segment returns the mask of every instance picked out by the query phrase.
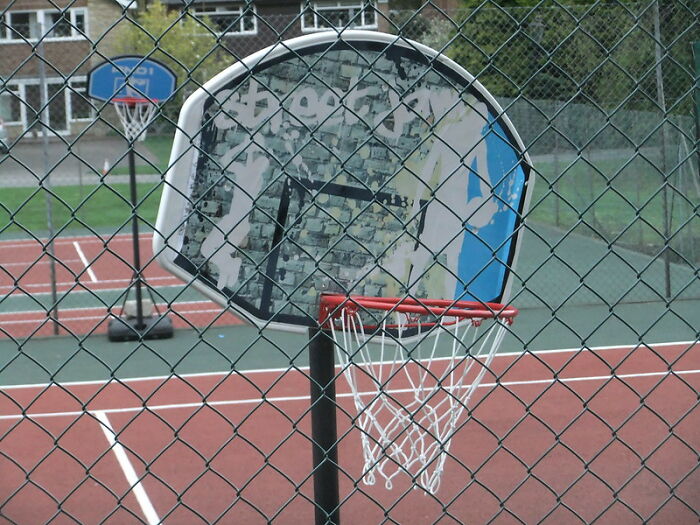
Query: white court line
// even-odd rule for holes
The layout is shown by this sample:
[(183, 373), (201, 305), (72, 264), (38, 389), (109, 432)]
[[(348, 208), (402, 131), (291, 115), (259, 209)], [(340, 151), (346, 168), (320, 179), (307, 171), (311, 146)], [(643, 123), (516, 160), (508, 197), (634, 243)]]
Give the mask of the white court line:
[[(214, 305), (213, 301), (207, 300), (192, 300), (190, 301), (175, 301), (169, 304), (165, 303), (158, 303), (155, 305), (159, 308), (167, 309), (169, 308), (174, 311), (179, 312), (176, 308), (180, 306), (209, 305)], [(79, 307), (62, 309), (62, 311), (67, 313), (85, 311), (90, 311), (92, 310), (97, 311), (101, 309), (107, 309), (107, 306), (94, 306), (90, 307)], [(10, 316), (16, 314), (27, 314), (31, 313), (44, 314), (46, 313), (38, 310), (29, 310), (25, 311), (20, 311), (0, 312), (0, 317), (5, 316)], [(217, 307), (218, 311), (223, 311), (223, 307)], [(202, 310), (192, 310), (192, 312), (197, 312)], [(165, 288), (172, 288), (170, 287), (162, 287)]]
[[(267, 397), (232, 400), (208, 401), (174, 404), (150, 405), (105, 409), (98, 411), (107, 414), (139, 413), (145, 411), (154, 411), (190, 408), (199, 408), (205, 406), (218, 407), (257, 404), (255, 405), (299, 401), (309, 401), (310, 395)], [(540, 385), (550, 385), (556, 383), (596, 382), (607, 381), (614, 379), (628, 379), (661, 377), (673, 375), (678, 376), (700, 374), (700, 369), (695, 370), (688, 370), (610, 375), (560, 378), (551, 378), (535, 380), (505, 381), (479, 384), (477, 388), (492, 388), (496, 386), (506, 387)], [(85, 411), (72, 411), (0, 415), (0, 420), (11, 420), (59, 417), (79, 417), (87, 412), (96, 414), (97, 411), (89, 410)], [(414, 393), (413, 389), (407, 388), (405, 389), (392, 389), (387, 392), (393, 395), (407, 393)], [(353, 392), (336, 393), (336, 399), (353, 397)], [(359, 396), (376, 396), (376, 392), (361, 392)], [(461, 388), (469, 388), (468, 385)]]
[(80, 246), (79, 241), (73, 241), (73, 245), (90, 278), (92, 282), (99, 282), (94, 272), (91, 267), (91, 266), (84, 253)]
[[(103, 314), (97, 315), (78, 317), (70, 317), (60, 316), (61, 323), (73, 321), (89, 321), (108, 320), (110, 315), (116, 315), (105, 310)], [(222, 312), (222, 308), (218, 307), (213, 309), (182, 310), (178, 309), (171, 309), (170, 311), (179, 315), (205, 314)], [(7, 325), (19, 325), (43, 323), (49, 323), (51, 320), (45, 316), (42, 318), (11, 320), (2, 321)], [(0, 390), (4, 387), (0, 386)]]
[[(118, 384), (125, 383), (135, 383), (153, 381), (163, 381), (175, 378), (183, 379), (213, 377), (221, 377), (229, 375), (244, 375), (278, 373), (289, 371), (289, 367), (278, 367), (231, 371), (223, 371), (177, 374), (154, 376), (146, 376), (118, 379), (74, 381), (46, 383), (20, 384), (0, 386), (0, 391), (19, 389), (44, 389), (54, 387), (61, 387), (82, 386)], [(532, 351), (528, 353), (536, 356), (541, 355), (565, 353), (575, 353), (591, 351), (630, 350), (642, 345), (638, 344), (625, 345), (621, 344), (586, 348), (569, 348)], [(678, 341), (680, 342), (649, 343), (645, 346), (657, 348), (700, 345), (699, 341)], [(496, 354), (495, 359), (508, 358), (529, 355), (522, 352), (504, 352)], [(437, 357), (434, 361), (441, 361), (451, 359), (450, 357)], [(301, 371), (308, 371), (308, 366), (296, 367)]]
[[(47, 281), (42, 283), (37, 283), (21, 284), (21, 290), (14, 285), (4, 285), (0, 286), (0, 292), (7, 290), (3, 293), (9, 294), (13, 292), (16, 294), (22, 293), (22, 290), (34, 288), (47, 288), (51, 284)], [(178, 284), (171, 284), (163, 286), (158, 286), (163, 288), (170, 287), (172, 288), (185, 286), (181, 280), (171, 275), (145, 277), (149, 282), (158, 281), (171, 281)], [(121, 279), (108, 279), (100, 281), (100, 284), (111, 285), (118, 285), (131, 282), (131, 278), (125, 278)], [(76, 283), (72, 280), (67, 282), (56, 282), (57, 287), (74, 287)], [(120, 288), (100, 288), (99, 291), (111, 291), (120, 290)], [(34, 292), (32, 296), (47, 295), (52, 292)], [(81, 291), (76, 293), (86, 293)]]
[(116, 434), (104, 410), (92, 412), (101, 424), (100, 426), (107, 440), (128, 483), (136, 498), (149, 525), (156, 525), (162, 523), (129, 459), (124, 448), (117, 439)]
[[(4, 268), (16, 266), (22, 267), (26, 267), (30, 266), (33, 268), (39, 266), (48, 265), (52, 262), (48, 260), (42, 260), (36, 261), (7, 262), (1, 263)], [(79, 259), (60, 258), (62, 263), (74, 263), (79, 262)]]
[[(118, 234), (112, 237), (107, 235), (100, 237), (92, 235), (61, 236), (54, 238), (53, 245), (69, 245), (75, 240), (82, 242), (87, 241), (91, 241), (98, 242), (101, 246), (105, 241), (112, 242), (123, 242), (127, 241), (131, 242), (132, 237), (131, 234)], [(45, 245), (49, 242), (47, 238), (39, 239), (16, 239), (0, 241), (0, 248), (23, 248), (28, 246)], [(145, 234), (140, 237), (141, 242), (147, 241), (150, 242), (151, 238), (150, 234)]]

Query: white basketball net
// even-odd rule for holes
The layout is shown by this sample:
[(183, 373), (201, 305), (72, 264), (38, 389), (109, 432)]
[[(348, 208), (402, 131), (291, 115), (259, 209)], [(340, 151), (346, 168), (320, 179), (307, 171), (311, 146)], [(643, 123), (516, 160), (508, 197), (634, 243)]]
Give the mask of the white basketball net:
[[(331, 322), (331, 332), (335, 341), (338, 358), (350, 387), (358, 417), (355, 424), (360, 428), (364, 463), (363, 480), (367, 485), (374, 485), (378, 474), (383, 479), (387, 490), (392, 488), (394, 479), (400, 472), (410, 476), (414, 484), (432, 494), (438, 490), (453, 434), (462, 421), (467, 404), (482, 380), (506, 332), (505, 321), (498, 319), (485, 320), (483, 329), (470, 319), (444, 317), (439, 325), (427, 331), (418, 343), (404, 343), (401, 336), (397, 337), (388, 335), (386, 323), (368, 339), (359, 313), (348, 313), (344, 309), (335, 327)], [(404, 314), (395, 313), (399, 335), (406, 318)], [(440, 346), (440, 333), (452, 340)]]
[(146, 129), (152, 121), (155, 113), (158, 106), (154, 102), (146, 100), (140, 101), (114, 101), (113, 104), (123, 127), (124, 133), (126, 137), (129, 141), (142, 141), (147, 137)]

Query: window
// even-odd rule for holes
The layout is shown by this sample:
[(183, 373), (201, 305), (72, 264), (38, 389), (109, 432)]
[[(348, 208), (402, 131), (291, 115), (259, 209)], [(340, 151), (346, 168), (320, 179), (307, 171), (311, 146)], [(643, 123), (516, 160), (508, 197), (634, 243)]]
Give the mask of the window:
[(79, 38), (86, 33), (85, 21), (86, 17), (85, 9), (70, 9), (65, 11), (61, 11), (45, 12), (44, 21), (45, 30), (48, 32), (47, 38)]
[(20, 123), (22, 119), (21, 114), (21, 100), (19, 92), (19, 87), (16, 85), (7, 85), (6, 88), (0, 91), (0, 120), (4, 120), (5, 124), (12, 123)]
[(367, 0), (338, 0), (336, 1), (320, 1), (312, 2), (306, 6), (302, 3), (302, 31), (315, 31), (349, 27), (364, 29), (377, 29), (377, 17), (373, 1)]
[(74, 25), (79, 32), (86, 34), (86, 24), (85, 22), (86, 18), (86, 14), (84, 10), (75, 10), (71, 13), (74, 18)]
[(2, 17), (2, 26), (0, 30), (0, 41), (9, 41), (37, 40), (41, 34), (41, 27), (46, 33), (47, 39), (57, 40), (62, 39), (73, 39), (82, 38), (86, 30), (86, 10), (81, 8), (75, 8), (62, 11), (50, 10), (26, 11), (12, 11), (5, 13)]
[(214, 25), (211, 29), (217, 33), (222, 34), (257, 34), (257, 20), (254, 6), (248, 7), (232, 4), (218, 4), (214, 5), (200, 4), (194, 5), (196, 17), (208, 17)]
[(49, 27), (50, 27), (48, 35), (51, 38), (70, 37), (72, 29), (70, 21), (70, 17), (69, 13), (56, 12), (54, 13), (47, 13), (47, 22)]
[(86, 81), (71, 81), (69, 86), (70, 106), (70, 119), (74, 121), (79, 120), (91, 119), (93, 116), (93, 107), (86, 95)]
[(24, 39), (35, 39), (39, 36), (37, 13), (33, 12), (9, 12), (7, 15), (8, 20), (7, 24), (8, 28), (6, 38), (19, 40)]

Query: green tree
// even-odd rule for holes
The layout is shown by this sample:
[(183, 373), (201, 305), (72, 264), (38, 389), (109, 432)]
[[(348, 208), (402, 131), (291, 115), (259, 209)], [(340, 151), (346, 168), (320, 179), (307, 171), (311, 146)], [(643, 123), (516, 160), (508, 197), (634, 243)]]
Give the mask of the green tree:
[(227, 66), (233, 61), (225, 56), (225, 49), (221, 44), (219, 37), (213, 29), (214, 25), (207, 17), (200, 16), (194, 17), (188, 10), (168, 9), (161, 2), (153, 2), (125, 26), (115, 47), (117, 52), (124, 54), (137, 54), (158, 60), (170, 67), (177, 76), (179, 84), (176, 100), (180, 100)]

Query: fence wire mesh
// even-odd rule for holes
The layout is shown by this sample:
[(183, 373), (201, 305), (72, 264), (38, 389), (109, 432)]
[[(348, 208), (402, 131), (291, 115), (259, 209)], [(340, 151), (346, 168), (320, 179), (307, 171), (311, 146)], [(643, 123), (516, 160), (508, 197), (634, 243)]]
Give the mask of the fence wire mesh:
[[(420, 472), (397, 478), (392, 489), (367, 485), (360, 435), (361, 420), (343, 377), (351, 364), (335, 370), (340, 519), (347, 523), (697, 523), (700, 516), (700, 273), (700, 123), (700, 8), (695, 0), (590, 1), (364, 0), (204, 2), (103, 0), (2, 0), (0, 127), (0, 521), (8, 523), (312, 523), (316, 508), (311, 452), (319, 439), (313, 432), (308, 391), (324, 386), (309, 376), (309, 336), (249, 326), (246, 314), (216, 305), (195, 289), (195, 278), (183, 281), (162, 270), (151, 247), (163, 189), (178, 190), (165, 176), (181, 158), (171, 153), (183, 102), (219, 72), (264, 48), (300, 36), (360, 28), (414, 40), (437, 50), (467, 70), (490, 92), (518, 131), (532, 164), (534, 189), (518, 230), (521, 238), (509, 302), (521, 310), (495, 356), (478, 364), (484, 375), (451, 435), (440, 489), (434, 492), (413, 488)], [(345, 236), (326, 252), (351, 244), (341, 255), (349, 268), (365, 268), (364, 249), (385, 272), (378, 256), (413, 235), (417, 222), (401, 221), (383, 196), (389, 181), (366, 186), (384, 221), (389, 214), (402, 225), (391, 240), (358, 223), (359, 206), (329, 200), (289, 205), (298, 220), (286, 230), (264, 199), (244, 187), (257, 209), (245, 217), (262, 236), (280, 226), (289, 247), (302, 245), (291, 229), (303, 223), (303, 235), (327, 241), (320, 231), (345, 228)], [(179, 77), (174, 96), (161, 105), (144, 141), (128, 141), (112, 105), (88, 97), (87, 73), (98, 64), (120, 55), (140, 55), (164, 62)], [(355, 156), (333, 164), (333, 183), (351, 174), (359, 157), (365, 170), (394, 161), (407, 164), (406, 145), (385, 141), (387, 158), (373, 158), (363, 151), (368, 130), (346, 126), (334, 138), (306, 128), (312, 138), (300, 146), (284, 134), (253, 143), (289, 170), (300, 166), (293, 158), (314, 148), (330, 153), (343, 140)], [(198, 142), (216, 118), (231, 118), (224, 107), (187, 138), (213, 175), (180, 224), (194, 217), (210, 229), (223, 214), (215, 199), (231, 199), (230, 150), (208, 150)], [(137, 282), (154, 305), (154, 318), (170, 318), (175, 328), (173, 339), (109, 342), (107, 325), (129, 313)], [(300, 264), (268, 284), (271, 296), (293, 288), (278, 312), (291, 316), (316, 299), (305, 296), (328, 272), (321, 259), (310, 269)], [(236, 226), (231, 224), (214, 251), (187, 255), (201, 274), (216, 269)], [(241, 246), (258, 268), (279, 255), (278, 245)], [(408, 363), (440, 381), (441, 374), (409, 353)], [(133, 218), (140, 227), (141, 265), (134, 264)], [(310, 77), (330, 86), (304, 60), (298, 87)], [(135, 159), (136, 185), (130, 188), (129, 154)], [(446, 255), (436, 249), (432, 264), (445, 267)], [(419, 206), (447, 204), (435, 193)], [(396, 83), (373, 64), (379, 83)], [(468, 345), (454, 367), (470, 361)], [(320, 523), (338, 518), (324, 508)], [(389, 287), (377, 287), (372, 295), (388, 295)], [(295, 117), (308, 117), (300, 103)], [(412, 297), (418, 288), (397, 291)]]

